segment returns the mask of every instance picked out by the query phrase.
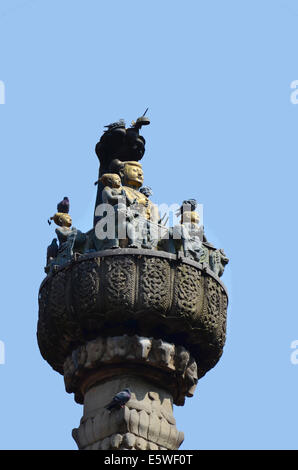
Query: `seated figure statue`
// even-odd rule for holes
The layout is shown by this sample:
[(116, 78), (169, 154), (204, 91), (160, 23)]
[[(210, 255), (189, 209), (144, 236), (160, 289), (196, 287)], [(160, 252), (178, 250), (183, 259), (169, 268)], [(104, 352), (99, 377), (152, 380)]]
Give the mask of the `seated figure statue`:
[(115, 173), (116, 172), (120, 175), (123, 188), (127, 196), (134, 200), (135, 200), (135, 208), (137, 208), (141, 216), (153, 223), (157, 224), (160, 218), (157, 206), (149, 200), (149, 195), (140, 191), (144, 181), (144, 176), (142, 166), (139, 162), (131, 161), (120, 162), (119, 160), (114, 160), (113, 165)]
[(190, 211), (186, 212), (182, 212), (181, 217), (181, 224), (173, 227), (172, 232), (172, 236), (175, 241), (176, 251), (182, 252), (185, 257), (193, 259), (195, 261), (199, 262), (201, 257), (203, 253), (202, 242), (202, 231), (198, 224), (199, 222), (199, 215), (194, 211)]
[(159, 236), (159, 225), (160, 215), (157, 207), (149, 198), (151, 194), (151, 188), (147, 187), (142, 187), (144, 180), (144, 176), (142, 166), (139, 162), (133, 161), (120, 162), (116, 160), (114, 163), (115, 167), (120, 175), (123, 187), (127, 195), (129, 195), (135, 199), (134, 207), (139, 214), (139, 225), (141, 234), (139, 238), (143, 238), (142, 244), (142, 248), (152, 248), (156, 250)]
[[(81, 253), (84, 251), (84, 246), (86, 242), (86, 235), (79, 230), (72, 226), (72, 221), (71, 216), (67, 213), (58, 212), (51, 218), (58, 226), (55, 231), (59, 242), (59, 245), (55, 251), (55, 256), (50, 257), (49, 260), (50, 262), (46, 269), (46, 272), (50, 272), (54, 266), (62, 265), (72, 260), (74, 251)], [(54, 244), (55, 238), (50, 246)]]
[[(104, 188), (102, 192), (102, 198), (103, 204), (108, 204), (112, 206), (114, 210), (112, 214), (109, 212), (107, 223), (110, 223), (111, 233), (107, 230), (101, 249), (125, 247), (127, 241), (128, 247), (140, 247), (140, 242), (138, 234), (138, 221), (139, 213), (136, 206), (136, 199), (133, 194), (127, 193), (121, 185), (121, 180), (119, 175), (115, 173), (106, 173), (99, 179), (103, 184)], [(111, 221), (111, 217), (113, 217), (113, 221)]]

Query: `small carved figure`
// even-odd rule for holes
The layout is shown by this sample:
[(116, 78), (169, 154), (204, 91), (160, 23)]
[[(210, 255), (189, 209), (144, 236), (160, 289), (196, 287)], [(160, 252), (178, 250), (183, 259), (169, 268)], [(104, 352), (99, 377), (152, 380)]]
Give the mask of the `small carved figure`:
[(99, 180), (105, 185), (102, 194), (102, 199), (104, 203), (111, 204), (114, 208), (113, 216), (115, 217), (114, 222), (114, 238), (105, 241), (103, 248), (119, 248), (120, 244), (119, 241), (128, 238), (128, 247), (139, 248), (141, 244), (139, 232), (140, 233), (138, 221), (139, 215), (138, 208), (136, 205), (137, 201), (133, 193), (127, 192), (121, 185), (121, 180), (119, 175), (114, 173), (104, 174)]
[(152, 191), (151, 187), (147, 186), (142, 186), (144, 187), (141, 187), (139, 191), (143, 194), (148, 198), (152, 195)]
[(181, 224), (173, 227), (170, 231), (170, 237), (173, 239), (176, 252), (182, 252), (186, 258), (190, 258), (198, 262), (199, 262), (201, 257), (203, 253), (202, 244), (202, 231), (198, 224), (199, 220), (199, 217), (197, 213), (193, 211), (194, 212), (182, 212), (181, 219)]
[(127, 208), (126, 213), (126, 227), (128, 242), (128, 247), (133, 248), (141, 248), (143, 240), (143, 229), (144, 221), (140, 217), (138, 210), (134, 210), (133, 205), (131, 208)]
[(59, 243), (59, 248), (56, 239), (53, 240), (47, 251), (47, 257), (48, 261), (45, 270), (46, 272), (50, 272), (56, 264), (56, 266), (62, 265), (69, 261), (73, 258), (74, 248), (75, 246), (78, 252), (83, 252), (87, 237), (83, 233), (72, 226), (72, 221), (71, 217), (68, 213), (69, 209), (69, 202), (68, 198), (64, 198), (56, 207), (65, 212), (56, 212), (49, 220), (53, 220), (58, 227), (55, 231), (57, 235)]
[(189, 362), (185, 373), (186, 381), (188, 384), (189, 389), (188, 390), (187, 395), (188, 397), (192, 397), (195, 391), (198, 381), (197, 366), (196, 361), (192, 358), (190, 358), (190, 362)]
[(100, 337), (95, 340), (88, 342), (86, 347), (87, 355), (86, 368), (92, 368), (97, 364), (98, 364), (103, 355), (105, 348), (103, 338)]
[(130, 344), (130, 337), (126, 335), (122, 335), (124, 336), (120, 336), (108, 337), (106, 341), (106, 349), (104, 357), (105, 360), (109, 360), (117, 358), (115, 357), (121, 358), (125, 357), (129, 354)]
[(175, 364), (176, 370), (181, 373), (184, 374), (185, 371), (189, 362), (190, 356), (189, 352), (182, 346), (178, 346), (176, 347)]
[(149, 354), (152, 347), (152, 342), (149, 338), (145, 337), (134, 336), (133, 339), (133, 350), (135, 358), (139, 359), (143, 359), (147, 360)]
[[(64, 213), (68, 214), (69, 212), (70, 206), (69, 199), (68, 197), (64, 197), (64, 199), (57, 204), (57, 214)], [(54, 220), (54, 216), (48, 220), (48, 224), (51, 225), (51, 220)], [(56, 219), (57, 221), (57, 218)]]
[(74, 250), (74, 246), (76, 239), (77, 233), (77, 229), (74, 227), (71, 228), (63, 226), (55, 230), (59, 241), (59, 245), (58, 254), (55, 260), (55, 265), (61, 265), (66, 263), (70, 261), (73, 257)]
[(121, 184), (121, 180), (119, 175), (115, 173), (106, 173), (98, 180), (103, 183), (104, 187), (102, 194), (102, 199), (103, 203), (110, 204), (114, 206), (120, 203), (126, 203), (126, 194)]
[(175, 353), (175, 348), (174, 344), (166, 342), (160, 339), (156, 340), (154, 339), (152, 342), (151, 359), (157, 363), (161, 366), (173, 367), (174, 362), (173, 361)]
[(72, 224), (72, 220), (70, 215), (67, 213), (61, 212), (57, 212), (49, 219), (52, 220), (53, 220), (55, 224), (61, 227), (65, 227), (70, 228)]
[(209, 261), (211, 270), (219, 277), (221, 277), (224, 271), (226, 265), (228, 264), (229, 260), (225, 254), (223, 249), (217, 249), (219, 250), (214, 250), (210, 251)]
[(200, 259), (200, 263), (204, 264), (209, 265), (209, 251), (206, 245), (203, 242), (202, 247), (202, 253)]
[[(155, 248), (157, 247), (158, 239), (158, 227), (156, 223), (153, 223), (149, 220), (151, 219), (151, 215), (150, 213), (148, 218), (146, 215), (146, 221), (144, 222), (143, 231), (143, 239), (142, 248), (150, 249)], [(140, 188), (139, 192), (144, 195), (147, 199), (144, 206), (148, 207), (149, 205), (149, 197), (153, 194), (152, 191), (151, 187), (147, 186), (144, 186)], [(161, 222), (159, 218), (158, 223)]]

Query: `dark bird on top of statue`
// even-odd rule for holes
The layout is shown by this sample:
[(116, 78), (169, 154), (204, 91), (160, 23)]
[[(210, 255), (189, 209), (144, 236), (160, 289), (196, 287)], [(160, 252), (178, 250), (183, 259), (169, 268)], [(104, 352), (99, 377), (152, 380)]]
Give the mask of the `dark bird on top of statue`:
[(124, 408), (125, 404), (128, 402), (131, 397), (131, 392), (129, 388), (127, 388), (119, 392), (114, 396), (112, 400), (105, 408), (109, 410), (116, 409)]
[(69, 199), (68, 197), (64, 197), (64, 199), (60, 202), (57, 205), (57, 212), (62, 213), (69, 213), (70, 206)]
[[(150, 120), (145, 116), (147, 109), (144, 114), (134, 122), (132, 123), (132, 127), (125, 128), (125, 122), (123, 119), (105, 126), (106, 129), (95, 146), (95, 150), (100, 162), (100, 168), (99, 177), (106, 173), (110, 172), (110, 166), (115, 158), (122, 162), (129, 161), (137, 161), (141, 160), (145, 152), (145, 139), (140, 133), (141, 127), (149, 124)], [(102, 191), (102, 187), (99, 185), (98, 192)], [(102, 202), (98, 199), (96, 205)]]
[(107, 131), (104, 132), (106, 132), (112, 129), (117, 128), (125, 128), (125, 124), (126, 125), (124, 120), (122, 119), (119, 120), (119, 121), (112, 123), (109, 124), (104, 126), (106, 129), (107, 127)]
[(196, 210), (197, 206), (197, 201), (194, 199), (187, 199), (189, 200), (184, 200), (181, 207), (186, 206), (190, 206), (190, 210), (192, 211)]
[(47, 252), (47, 263), (48, 265), (51, 260), (52, 259), (56, 258), (58, 253), (58, 247), (57, 240), (58, 239), (54, 238), (49, 246), (48, 245)]
[(176, 215), (182, 214), (182, 212), (184, 212), (188, 211), (192, 212), (196, 210), (198, 204), (196, 200), (194, 199), (187, 199), (189, 200), (184, 200), (181, 206), (177, 212), (176, 211)]

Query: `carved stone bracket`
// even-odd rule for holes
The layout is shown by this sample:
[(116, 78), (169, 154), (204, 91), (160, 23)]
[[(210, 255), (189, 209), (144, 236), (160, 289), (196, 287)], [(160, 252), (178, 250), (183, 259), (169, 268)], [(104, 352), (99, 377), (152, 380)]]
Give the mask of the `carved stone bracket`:
[(128, 374), (143, 377), (155, 384), (164, 384), (164, 388), (170, 392), (176, 405), (183, 405), (185, 401), (185, 396), (192, 397), (198, 381), (197, 364), (184, 347), (180, 346), (157, 339), (144, 337), (124, 335), (104, 338), (99, 337), (74, 350), (71, 355), (66, 358), (64, 365), (64, 376), (66, 391), (75, 394), (75, 400), (79, 403), (84, 403), (84, 396), (88, 389), (96, 383), (105, 381), (118, 375)]

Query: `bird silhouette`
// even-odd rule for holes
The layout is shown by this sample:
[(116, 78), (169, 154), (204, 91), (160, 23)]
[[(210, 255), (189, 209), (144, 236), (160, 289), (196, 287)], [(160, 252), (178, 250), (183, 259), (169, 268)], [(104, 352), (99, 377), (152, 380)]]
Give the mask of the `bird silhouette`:
[(109, 124), (104, 126), (108, 130), (119, 127), (124, 128), (125, 128), (125, 121), (122, 119), (119, 120), (119, 121), (112, 123)]
[(128, 402), (131, 397), (131, 392), (129, 388), (127, 388), (119, 392), (115, 395), (111, 401), (105, 408), (109, 410), (116, 409), (124, 408), (124, 405)]
[(182, 204), (182, 208), (184, 206), (190, 206), (190, 210), (192, 211), (196, 211), (195, 210), (197, 206), (197, 201), (194, 199), (187, 199), (189, 200), (184, 200)]
[(191, 211), (191, 212), (196, 210), (198, 204), (196, 199), (189, 199), (188, 200), (184, 200), (180, 208), (177, 210), (176, 215), (182, 214), (185, 211)]
[(57, 204), (57, 212), (64, 213), (69, 213), (70, 206), (69, 199), (68, 197), (64, 197), (64, 199)]
[(47, 264), (48, 264), (51, 258), (56, 258), (56, 257), (58, 253), (58, 247), (57, 240), (58, 239), (54, 238), (49, 246), (48, 245), (47, 252)]

